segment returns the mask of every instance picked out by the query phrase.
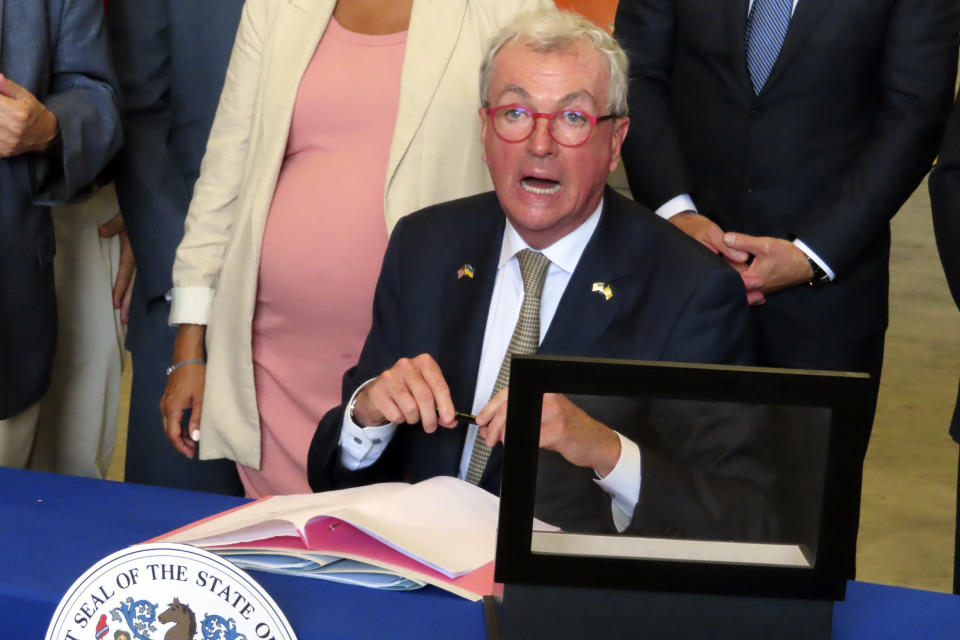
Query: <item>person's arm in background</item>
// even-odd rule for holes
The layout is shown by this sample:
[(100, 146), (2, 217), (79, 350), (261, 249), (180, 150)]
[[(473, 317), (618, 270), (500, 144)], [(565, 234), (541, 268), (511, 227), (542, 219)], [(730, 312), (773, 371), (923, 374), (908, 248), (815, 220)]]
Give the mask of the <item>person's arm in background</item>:
[[(122, 144), (116, 88), (117, 84), (111, 64), (106, 34), (103, 24), (103, 6), (98, 2), (66, 2), (61, 14), (55, 49), (51, 54), (51, 76), (49, 92), (42, 97), (29, 95), (42, 103), (43, 108), (55, 117), (57, 131), (53, 145), (41, 153), (35, 152), (27, 154), (31, 190), (34, 203), (42, 205), (57, 205), (65, 203), (73, 194), (91, 183)], [(25, 89), (12, 86), (12, 79), (4, 79), (5, 95), (16, 94), (12, 100), (26, 100)]]
[(731, 262), (744, 263), (747, 257), (745, 253), (728, 247), (723, 241), (723, 230), (714, 222), (698, 213), (690, 196), (693, 186), (669, 109), (668, 92), (674, 61), (676, 42), (675, 0), (621, 0), (617, 8), (615, 23), (615, 33), (628, 55), (630, 61), (629, 108), (634, 124), (629, 130), (621, 151), (624, 166), (633, 198), (673, 223), (716, 253), (720, 253)]
[(112, 0), (107, 19), (121, 94), (121, 116), (127, 140), (114, 167), (118, 201), (124, 224), (138, 263), (138, 286), (145, 293), (139, 300), (148, 305), (159, 303), (172, 285), (171, 274), (175, 250), (180, 240), (189, 200), (183, 167), (171, 144), (170, 66), (171, 50), (166, 3), (160, 0)]
[[(918, 185), (931, 166), (953, 97), (957, 65), (958, 30), (960, 26), (960, 7), (952, 0), (897, 0), (892, 7), (885, 46), (878, 59), (879, 109), (873, 117), (876, 123), (874, 133), (844, 174), (837, 176), (828, 193), (823, 193), (798, 228), (790, 230), (840, 278), (887, 232), (889, 221)], [(738, 232), (731, 245), (752, 253), (759, 243), (768, 243), (771, 252), (760, 251), (748, 270), (767, 280), (762, 290), (772, 290), (805, 284), (806, 280), (793, 269), (793, 277), (771, 278), (768, 273), (787, 270), (777, 260), (778, 256), (798, 264), (786, 238), (755, 238)]]
[(676, 45), (675, 22), (675, 0), (621, 0), (617, 9), (614, 32), (626, 51), (630, 61), (630, 78), (628, 101), (631, 117), (639, 126), (631, 126), (621, 152), (632, 195), (636, 201), (653, 210), (679, 195), (691, 193), (693, 187), (670, 113), (668, 95)]

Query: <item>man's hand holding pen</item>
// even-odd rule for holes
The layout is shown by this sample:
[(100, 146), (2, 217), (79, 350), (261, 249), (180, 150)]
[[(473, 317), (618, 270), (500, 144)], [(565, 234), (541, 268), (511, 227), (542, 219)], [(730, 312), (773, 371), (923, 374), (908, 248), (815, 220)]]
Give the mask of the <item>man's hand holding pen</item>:
[(413, 424), (421, 423), (428, 434), (434, 432), (438, 427), (453, 428), (458, 424), (448, 386), (436, 361), (428, 354), (422, 354), (413, 358), (402, 358), (363, 389), (357, 396), (353, 411), (353, 420), (364, 426), (375, 426), (392, 422), (398, 424), (404, 423)]
[[(540, 448), (555, 451), (573, 465), (591, 468), (602, 477), (608, 475), (618, 463), (621, 450), (620, 439), (612, 429), (593, 419), (562, 394), (548, 394), (543, 395), (539, 444)], [(476, 422), (480, 427), (480, 434), (491, 448), (499, 441), (505, 441), (506, 414), (508, 389), (503, 389), (476, 415)]]
[[(475, 422), (480, 428), (480, 433), (490, 447), (505, 439), (507, 389), (501, 390), (475, 416), (455, 411), (447, 383), (436, 361), (428, 353), (411, 358), (402, 358), (359, 392), (353, 407), (353, 420), (364, 426), (376, 426), (388, 423), (422, 424), (424, 431), (431, 434), (439, 427), (454, 428), (461, 422)], [(603, 477), (609, 474), (620, 457), (620, 440), (614, 431), (590, 417), (562, 394), (544, 394), (539, 447), (558, 452), (572, 464), (592, 468)]]

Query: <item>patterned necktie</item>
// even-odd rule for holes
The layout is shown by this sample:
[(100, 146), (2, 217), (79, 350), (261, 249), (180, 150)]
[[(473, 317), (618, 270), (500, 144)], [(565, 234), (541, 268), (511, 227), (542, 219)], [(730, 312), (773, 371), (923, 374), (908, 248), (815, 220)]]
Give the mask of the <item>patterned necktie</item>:
[(789, 25), (792, 13), (793, 0), (754, 0), (747, 19), (745, 45), (747, 64), (755, 95), (760, 93), (777, 59)]
[[(491, 398), (507, 386), (509, 379), (511, 356), (515, 354), (528, 354), (537, 352), (540, 335), (540, 298), (550, 260), (542, 254), (528, 249), (523, 249), (515, 255), (519, 263), (524, 289), (524, 295), (518, 319), (498, 374), (492, 393)], [(491, 451), (478, 432), (474, 441), (466, 478), (471, 484), (478, 485), (480, 481)]]

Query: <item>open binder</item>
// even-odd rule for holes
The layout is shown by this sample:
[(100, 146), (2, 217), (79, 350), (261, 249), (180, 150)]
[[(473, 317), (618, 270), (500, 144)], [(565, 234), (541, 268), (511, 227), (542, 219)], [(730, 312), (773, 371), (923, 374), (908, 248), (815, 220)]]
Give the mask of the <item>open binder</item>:
[(500, 499), (482, 489), (452, 477), (436, 477), (416, 484), (386, 483), (323, 493), (268, 497), (180, 528), (151, 541), (179, 542), (201, 547), (229, 559), (242, 568), (312, 577), (377, 588), (400, 590), (414, 589), (430, 584), (474, 601), (494, 592), (493, 567)]

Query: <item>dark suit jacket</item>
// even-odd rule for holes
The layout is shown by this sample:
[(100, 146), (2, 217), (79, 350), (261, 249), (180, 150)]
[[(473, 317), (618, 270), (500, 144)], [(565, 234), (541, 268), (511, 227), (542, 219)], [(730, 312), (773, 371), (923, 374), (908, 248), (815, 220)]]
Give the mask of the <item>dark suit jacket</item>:
[(122, 143), (113, 75), (103, 24), (103, 7), (99, 0), (0, 0), (0, 72), (29, 91), (56, 115), (63, 145), (60, 154), (24, 154), (0, 160), (0, 420), (12, 416), (35, 403), (48, 387), (57, 331), (52, 264), (55, 248), (52, 222), (47, 206), (65, 203), (72, 194), (90, 184)]
[[(960, 307), (960, 100), (955, 104), (945, 133), (938, 163), (932, 172), (929, 181), (929, 187), (935, 236), (939, 254), (951, 293), (956, 304)], [(949, 432), (956, 442), (960, 442), (960, 390), (958, 390), (958, 399)]]
[(957, 62), (958, 7), (956, 0), (799, 0), (777, 61), (760, 95), (754, 96), (746, 68), (744, 46), (748, 0), (620, 0), (614, 31), (627, 48), (631, 63), (630, 105), (632, 124), (622, 153), (635, 199), (654, 209), (679, 193), (691, 193), (701, 213), (717, 221), (723, 229), (786, 238), (797, 235), (834, 269), (837, 281), (821, 288), (800, 286), (768, 296), (767, 304), (753, 310), (763, 338), (812, 338), (812, 343), (880, 337), (886, 326), (889, 237), (889, 221), (930, 168), (952, 95)]
[[(738, 274), (666, 222), (608, 189), (601, 218), (560, 301), (539, 353), (691, 362), (746, 363), (749, 357), (746, 336), (748, 314)], [(375, 294), (373, 322), (357, 366), (345, 373), (343, 395), (345, 402), (361, 382), (376, 376), (402, 358), (429, 352), (445, 374), (456, 407), (471, 406), (504, 228), (504, 217), (494, 192), (433, 206), (400, 220), (391, 237)], [(643, 495), (634, 520), (676, 534), (687, 528), (665, 520), (663, 508), (671, 502), (692, 506), (704, 503), (704, 472), (676, 471), (676, 463), (707, 470), (715, 478), (733, 477), (745, 490), (724, 498), (719, 520), (736, 518), (740, 529), (763, 525), (766, 512), (754, 469), (741, 460), (755, 445), (752, 430), (727, 423), (727, 431), (714, 434), (728, 455), (713, 459), (693, 426), (683, 434), (660, 434), (674, 461), (643, 450)], [(416, 426), (399, 428), (382, 456), (369, 468), (352, 473), (340, 465), (338, 443), (344, 407), (328, 411), (318, 426), (308, 458), (309, 480), (315, 491), (399, 479), (415, 482), (437, 475), (457, 475), (466, 429), (441, 429), (431, 435)], [(499, 444), (493, 451), (480, 485), (498, 493), (503, 450)], [(608, 300), (592, 290), (593, 282), (608, 282), (614, 295)], [(457, 270), (467, 262), (475, 267), (475, 277), (457, 278)], [(674, 478), (678, 484), (668, 488), (648, 478)], [(750, 506), (740, 509), (731, 504), (738, 500)], [(643, 446), (646, 440), (626, 432)]]
[(175, 251), (183, 235), (184, 221), (221, 91), (243, 4), (242, 0), (111, 0), (108, 21), (122, 96), (122, 118), (127, 140), (118, 160), (116, 179), (118, 198), (137, 263), (137, 271), (126, 344), (130, 351), (160, 359), (169, 359), (176, 329), (167, 325), (169, 307), (163, 296), (172, 286), (171, 274)]

